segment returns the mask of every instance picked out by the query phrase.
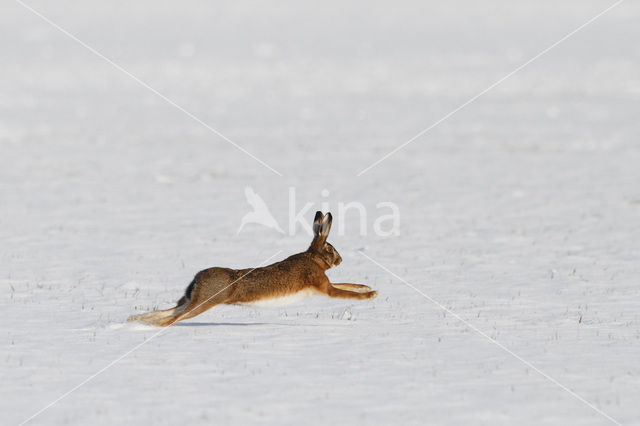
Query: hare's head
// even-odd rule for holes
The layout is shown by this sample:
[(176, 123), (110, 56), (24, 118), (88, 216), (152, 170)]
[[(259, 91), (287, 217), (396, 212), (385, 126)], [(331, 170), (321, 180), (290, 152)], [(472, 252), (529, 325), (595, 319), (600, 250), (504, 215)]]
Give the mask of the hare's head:
[(324, 215), (319, 211), (317, 211), (314, 220), (313, 226), (314, 238), (308, 250), (321, 259), (327, 266), (329, 268), (339, 265), (342, 259), (338, 252), (331, 244), (326, 241), (332, 224), (332, 216), (330, 212)]

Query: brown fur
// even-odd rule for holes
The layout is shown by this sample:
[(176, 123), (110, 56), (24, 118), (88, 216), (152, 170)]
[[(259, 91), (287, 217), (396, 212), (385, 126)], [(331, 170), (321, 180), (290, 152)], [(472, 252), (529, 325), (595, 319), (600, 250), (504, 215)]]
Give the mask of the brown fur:
[(230, 268), (214, 267), (198, 272), (175, 308), (131, 316), (128, 321), (139, 321), (158, 326), (166, 326), (195, 316), (219, 304), (249, 303), (261, 300), (281, 297), (304, 291), (310, 291), (336, 298), (361, 299), (370, 299), (376, 297), (377, 292), (365, 285), (344, 283), (338, 284), (331, 284), (325, 273), (327, 269), (339, 265), (342, 259), (333, 246), (326, 241), (331, 226), (332, 218), (330, 212), (323, 216), (321, 212), (317, 212), (314, 221), (314, 238), (308, 249), (304, 252), (293, 255), (281, 261), (264, 267), (235, 270)]

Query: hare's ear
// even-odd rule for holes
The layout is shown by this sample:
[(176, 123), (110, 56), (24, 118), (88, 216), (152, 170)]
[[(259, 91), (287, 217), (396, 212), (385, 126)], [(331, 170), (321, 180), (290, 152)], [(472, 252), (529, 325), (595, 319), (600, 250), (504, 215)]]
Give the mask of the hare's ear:
[(332, 216), (330, 212), (327, 212), (322, 219), (322, 225), (321, 229), (320, 234), (325, 240), (328, 236), (332, 223)]
[(321, 211), (317, 211), (315, 215), (315, 216), (313, 224), (313, 230), (314, 238), (316, 238), (319, 236), (322, 226), (323, 216)]

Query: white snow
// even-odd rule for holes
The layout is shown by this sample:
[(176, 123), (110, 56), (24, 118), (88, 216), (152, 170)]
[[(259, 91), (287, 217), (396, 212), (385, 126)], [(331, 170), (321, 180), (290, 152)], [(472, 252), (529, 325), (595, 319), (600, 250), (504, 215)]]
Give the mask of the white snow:
[[(30, 424), (448, 424), (589, 425), (613, 423), (589, 404), (624, 425), (640, 422), (640, 67), (640, 3), (627, 0), (359, 178), (356, 174), (609, 6), (613, 1), (516, 2), (490, 1), (302, 4), (180, 2), (25, 2), (284, 175), (281, 178), (19, 4), (9, 1), (0, 5), (0, 263), (1, 294), (0, 411), (3, 424), (20, 424), (102, 369), (108, 368), (33, 418)], [(339, 202), (359, 201), (367, 207), (367, 235), (360, 235), (356, 211), (347, 218), (345, 235), (328, 237), (344, 259), (329, 275), (333, 281), (368, 284), (380, 293), (372, 302), (313, 297), (278, 310), (225, 305), (165, 330), (124, 322), (129, 315), (175, 304), (196, 272), (209, 266), (252, 267), (282, 249), (278, 260), (308, 247), (309, 237), (300, 228), (294, 237), (250, 223), (237, 233), (242, 217), (251, 210), (243, 194), (247, 185), (262, 197), (282, 229), (287, 229), (289, 187), (295, 187), (298, 207), (313, 201), (308, 221), (324, 202), (334, 211)], [(396, 202), (401, 212), (400, 236), (383, 238), (373, 234), (377, 202)], [(469, 323), (584, 399), (586, 404), (470, 328)], [(364, 253), (468, 322), (463, 323), (367, 259)]]

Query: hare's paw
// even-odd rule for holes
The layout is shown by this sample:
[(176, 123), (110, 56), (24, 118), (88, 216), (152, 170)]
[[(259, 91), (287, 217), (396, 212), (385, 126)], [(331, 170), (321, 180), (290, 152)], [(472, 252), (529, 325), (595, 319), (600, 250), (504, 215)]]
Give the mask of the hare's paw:
[(364, 294), (366, 295), (368, 299), (372, 299), (378, 296), (378, 292), (374, 290), (366, 293)]

